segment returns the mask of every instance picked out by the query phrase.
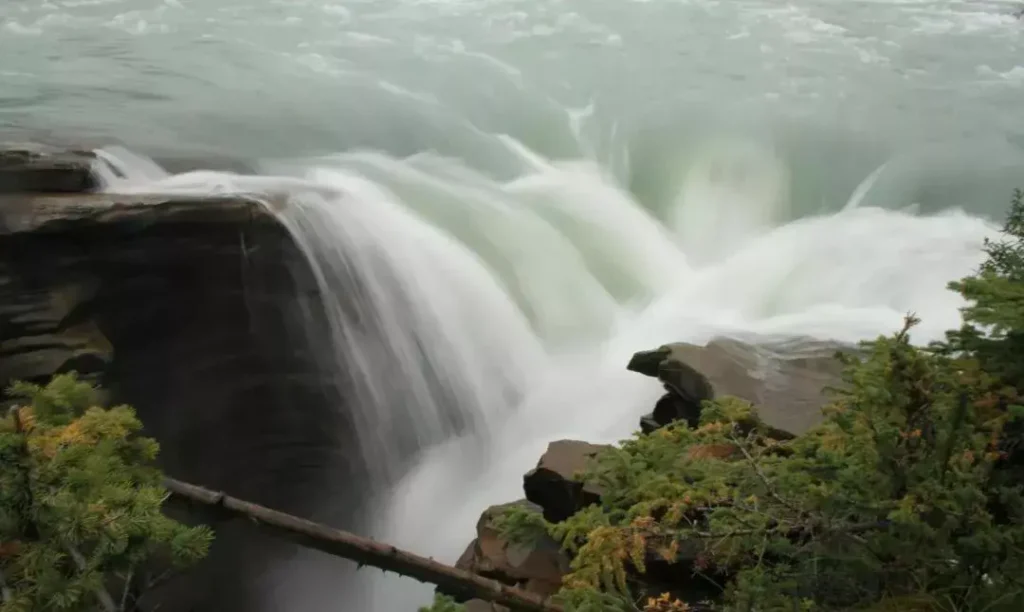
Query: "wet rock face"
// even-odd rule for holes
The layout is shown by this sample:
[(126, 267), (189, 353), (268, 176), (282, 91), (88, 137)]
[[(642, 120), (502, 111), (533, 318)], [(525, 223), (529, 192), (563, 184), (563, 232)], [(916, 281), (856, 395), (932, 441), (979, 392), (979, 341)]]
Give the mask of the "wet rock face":
[(95, 160), (92, 153), (81, 151), (70, 151), (35, 145), (20, 147), (16, 149), (0, 149), (0, 194), (27, 193), (83, 193), (95, 190), (100, 186), (92, 171), (92, 165)]
[[(55, 373), (74, 370), (103, 384), (114, 402), (133, 404), (148, 432), (161, 443), (161, 463), (170, 475), (292, 513), (343, 526), (358, 509), (356, 490), (362, 485), (350, 455), (352, 429), (334, 375), (321, 369), (315, 358), (323, 335), (307, 334), (307, 326), (326, 328), (315, 284), (303, 259), (287, 232), (262, 205), (239, 197), (198, 200), (68, 193), (91, 185), (81, 173), (89, 158), (0, 154), (0, 387), (15, 379), (43, 382)], [(296, 552), (234, 522), (219, 526), (216, 544), (206, 565), (181, 584), (169, 584), (161, 610), (263, 610), (265, 571)]]

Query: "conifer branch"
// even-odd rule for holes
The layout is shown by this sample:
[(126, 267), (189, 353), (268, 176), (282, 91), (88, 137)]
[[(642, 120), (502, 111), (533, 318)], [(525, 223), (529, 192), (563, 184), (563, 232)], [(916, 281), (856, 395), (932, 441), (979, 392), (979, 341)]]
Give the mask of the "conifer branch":
[(785, 507), (794, 512), (798, 516), (803, 516), (805, 512), (783, 498), (777, 492), (774, 486), (759, 464), (746, 448), (743, 441), (739, 440), (735, 435), (730, 435), (731, 440), (744, 456), (747, 461), (758, 477), (764, 484), (769, 495)]
[(502, 605), (518, 612), (564, 612), (563, 607), (540, 596), (485, 577), (455, 568), (401, 549), (255, 504), (191, 484), (165, 477), (163, 484), (173, 498), (229, 516), (246, 518), (261, 528), (277, 536), (309, 548), (354, 561), (360, 566), (368, 565), (438, 586), (445, 592), (455, 592)]

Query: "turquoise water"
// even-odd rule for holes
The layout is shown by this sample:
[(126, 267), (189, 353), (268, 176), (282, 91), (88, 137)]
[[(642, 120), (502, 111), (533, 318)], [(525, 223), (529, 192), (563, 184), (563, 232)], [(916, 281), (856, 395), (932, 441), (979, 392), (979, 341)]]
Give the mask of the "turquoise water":
[[(148, 151), (253, 159), (367, 148), (403, 155), (429, 150), (463, 158), (493, 173), (515, 172), (492, 136), (506, 133), (547, 157), (593, 157), (627, 175), (635, 191), (653, 206), (679, 156), (700, 147), (703, 137), (727, 133), (771, 141), (795, 164), (808, 207), (850, 189), (887, 158), (911, 158), (892, 197), (956, 205), (978, 197), (979, 181), (1006, 192), (1006, 167), (1024, 165), (1024, 26), (1012, 16), (1015, 0), (799, 2), (674, 0), (576, 2), (539, 0), (332, 0), (12, 0), (0, 6), (0, 127), (78, 138), (114, 139)], [(629, 171), (621, 167), (627, 155), (635, 162)]]
[[(957, 324), (960, 301), (944, 284), (974, 270), (1014, 187), (1024, 185), (1024, 25), (1012, 15), (1017, 3), (996, 1), (550, 0), (8, 0), (0, 5), (0, 138), (79, 141), (105, 150), (110, 191), (233, 191), (279, 196), (281, 218), (309, 257), (331, 318), (330, 334), (338, 371), (356, 378), (360, 449), (382, 500), (363, 526), (377, 537), (450, 562), (463, 551), (482, 508), (521, 497), (521, 477), (552, 439), (612, 441), (628, 435), (660, 390), (623, 369), (630, 352), (677, 340), (704, 341), (716, 335), (756, 338), (802, 335), (849, 342), (894, 330), (908, 310), (924, 317), (917, 338), (926, 340)], [(257, 578), (271, 610), (409, 611), (430, 596), (427, 587), (364, 572), (341, 579), (335, 567), (301, 556)], [(347, 279), (359, 273), (366, 291), (353, 306)]]

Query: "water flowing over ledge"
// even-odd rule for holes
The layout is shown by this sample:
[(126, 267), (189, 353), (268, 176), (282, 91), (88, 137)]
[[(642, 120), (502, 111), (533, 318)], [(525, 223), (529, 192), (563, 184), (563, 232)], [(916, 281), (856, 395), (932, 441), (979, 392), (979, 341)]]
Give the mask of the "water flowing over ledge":
[[(944, 288), (947, 281), (969, 273), (980, 260), (981, 241), (995, 229), (990, 223), (954, 209), (930, 216), (859, 205), (878, 174), (829, 213), (786, 221), (785, 162), (751, 152), (711, 154), (709, 171), (695, 166), (681, 185), (671, 210), (659, 217), (638, 204), (614, 178), (588, 162), (551, 162), (516, 143), (509, 143), (528, 169), (512, 180), (497, 181), (452, 160), (426, 155), (398, 159), (380, 153), (360, 152), (265, 165), (268, 174), (252, 175), (202, 171), (173, 175), (122, 149), (100, 152), (114, 172), (106, 176), (107, 190), (119, 192), (247, 193), (288, 202), (276, 209), (313, 268), (327, 313), (336, 374), (355, 385), (359, 443), (367, 465), (382, 482), (394, 483), (371, 522), (374, 535), (452, 562), (462, 548), (482, 507), (515, 498), (519, 477), (552, 439), (571, 437), (599, 442), (619, 439), (634, 428), (636, 416), (652, 404), (656, 391), (623, 370), (631, 352), (678, 339), (701, 343), (720, 335), (763, 342), (801, 336), (848, 342), (895, 330), (904, 312), (915, 311), (925, 319), (918, 338), (929, 339), (957, 322), (958, 297)], [(371, 610), (410, 609), (426, 597), (423, 586), (394, 587), (395, 579), (372, 579), (378, 585), (352, 603)], [(282, 575), (278, 596), (291, 600), (289, 583)]]

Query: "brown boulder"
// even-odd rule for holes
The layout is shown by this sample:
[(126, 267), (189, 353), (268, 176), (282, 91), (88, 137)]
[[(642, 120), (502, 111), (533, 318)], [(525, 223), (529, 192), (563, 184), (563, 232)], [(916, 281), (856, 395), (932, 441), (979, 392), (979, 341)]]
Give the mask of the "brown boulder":
[(494, 525), (494, 521), (503, 512), (516, 506), (538, 513), (543, 509), (525, 499), (515, 502), (491, 507), (484, 511), (476, 526), (477, 536), (456, 563), (456, 567), (547, 597), (556, 593), (560, 587), (562, 578), (569, 570), (569, 559), (556, 542), (546, 534), (538, 534), (534, 541), (527, 543), (510, 542), (503, 538)]
[(627, 365), (627, 369), (659, 379), (663, 384), (667, 392), (657, 402), (652, 412), (640, 418), (640, 427), (645, 434), (677, 421), (685, 421), (689, 427), (696, 428), (699, 424), (703, 402), (714, 399), (715, 389), (704, 375), (673, 354), (673, 345), (666, 345), (658, 349), (636, 353)]
[(843, 346), (799, 338), (760, 344), (750, 344), (731, 339), (717, 338), (703, 346), (681, 343), (666, 345), (655, 350), (636, 353), (627, 369), (657, 378), (665, 384), (668, 393), (659, 400), (654, 412), (641, 418), (641, 427), (646, 432), (678, 420), (686, 420), (692, 427), (699, 419), (699, 402), (719, 396), (735, 396), (756, 405), (760, 417), (766, 425), (791, 434), (800, 434), (822, 420), (821, 409), (830, 399), (824, 392), (826, 387), (840, 385), (841, 365), (833, 356)]
[(570, 440), (562, 440), (550, 443), (546, 451), (539, 461), (537, 467), (524, 475), (524, 491), (527, 499), (541, 507), (545, 518), (553, 523), (565, 520), (584, 507), (599, 502), (601, 492), (594, 484), (585, 484), (576, 480), (577, 476), (589, 466), (598, 452), (608, 446)]

